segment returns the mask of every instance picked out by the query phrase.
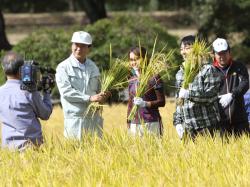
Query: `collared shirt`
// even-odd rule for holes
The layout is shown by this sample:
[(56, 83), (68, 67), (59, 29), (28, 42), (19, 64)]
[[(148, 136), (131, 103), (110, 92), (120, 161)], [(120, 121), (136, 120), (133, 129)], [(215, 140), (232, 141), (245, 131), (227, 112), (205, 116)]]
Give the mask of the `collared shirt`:
[[(218, 95), (220, 83), (220, 76), (215, 73), (213, 67), (209, 64), (205, 64), (195, 78), (193, 82), (189, 86), (189, 97), (186, 99), (184, 99), (184, 104), (182, 105), (176, 104), (176, 111), (174, 114), (174, 125), (183, 124), (185, 128), (192, 130), (196, 130), (208, 127), (217, 125), (220, 119), (218, 104)], [(182, 86), (183, 78), (184, 73), (182, 68), (176, 73), (176, 81), (177, 91), (176, 98), (178, 98), (179, 90)]]
[(0, 117), (2, 124), (2, 143), (3, 147), (16, 148), (21, 149), (24, 144), (28, 141), (38, 144), (42, 143), (42, 136), (41, 125), (38, 118), (45, 120), (47, 120), (52, 112), (52, 105), (49, 94), (44, 94), (43, 101), (39, 92), (30, 92), (20, 89), (20, 84), (21, 84), (19, 80), (8, 80), (4, 85), (0, 87)]

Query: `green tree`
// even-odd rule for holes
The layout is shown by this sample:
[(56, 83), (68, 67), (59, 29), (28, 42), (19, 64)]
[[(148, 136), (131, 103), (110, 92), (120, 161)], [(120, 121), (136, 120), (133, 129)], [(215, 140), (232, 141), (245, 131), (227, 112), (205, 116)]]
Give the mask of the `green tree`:
[(106, 18), (107, 16), (105, 5), (105, 0), (81, 0), (85, 11), (87, 15), (90, 20), (91, 23), (93, 23), (100, 19)]
[(250, 62), (250, 53), (249, 55), (250, 46), (250, 0), (241, 0), (237, 1), (233, 0), (193, 0), (193, 9), (194, 17), (199, 27), (199, 34), (206, 38), (210, 40), (216, 37), (223, 37), (228, 39), (233, 40), (232, 36), (236, 36), (235, 48), (233, 48), (234, 56), (247, 62)]
[(7, 39), (5, 31), (5, 24), (3, 15), (0, 9), (0, 51), (4, 49), (5, 50), (10, 50), (12, 46), (10, 44)]
[(149, 9), (152, 11), (158, 10), (159, 6), (159, 0), (150, 0), (149, 3)]
[[(49, 66), (55, 68), (58, 64), (69, 56), (71, 52), (70, 46), (71, 46), (70, 40), (73, 32), (77, 30), (84, 30), (90, 32), (93, 38), (93, 43), (89, 57), (95, 61), (100, 69), (107, 69), (109, 62), (109, 53), (110, 43), (112, 46), (112, 55), (114, 58), (118, 57), (127, 59), (127, 54), (130, 47), (137, 45), (140, 40), (140, 43), (148, 49), (151, 54), (156, 35), (158, 39), (156, 48), (157, 52), (167, 45), (166, 51), (178, 48), (177, 39), (167, 33), (167, 29), (155, 21), (148, 17), (144, 17), (128, 15), (123, 15), (110, 19), (102, 19), (93, 24), (90, 24), (85, 27), (80, 26), (69, 28), (66, 33), (64, 29), (54, 29), (40, 30), (31, 34), (30, 36), (19, 43), (14, 48), (14, 50), (20, 53), (28, 59), (32, 59), (38, 62), (42, 66)], [(173, 56), (172, 62), (181, 62), (179, 56)], [(173, 88), (169, 86), (166, 90), (167, 94)], [(170, 77), (173, 79), (174, 69), (171, 69), (172, 76)], [(168, 81), (167, 85), (174, 85)], [(54, 96), (59, 94), (54, 92)]]

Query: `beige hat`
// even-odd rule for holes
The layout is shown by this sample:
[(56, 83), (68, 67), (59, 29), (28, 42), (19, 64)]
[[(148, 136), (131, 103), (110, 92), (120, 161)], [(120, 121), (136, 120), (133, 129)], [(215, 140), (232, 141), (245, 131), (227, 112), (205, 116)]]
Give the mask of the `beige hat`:
[(217, 38), (213, 43), (212, 45), (213, 47), (214, 52), (218, 53), (222, 51), (227, 51), (229, 48), (229, 46), (226, 40), (222, 38)]
[(92, 38), (90, 34), (86, 32), (82, 31), (76, 31), (78, 32), (74, 32), (72, 36), (71, 42), (76, 43), (80, 43), (90, 45), (92, 44)]

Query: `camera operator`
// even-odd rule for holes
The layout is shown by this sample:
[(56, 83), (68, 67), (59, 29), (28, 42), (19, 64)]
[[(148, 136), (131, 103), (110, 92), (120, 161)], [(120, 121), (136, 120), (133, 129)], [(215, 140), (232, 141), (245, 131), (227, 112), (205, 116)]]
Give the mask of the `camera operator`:
[(38, 118), (45, 120), (49, 119), (52, 112), (52, 105), (49, 92), (43, 91), (43, 99), (38, 91), (34, 91), (30, 92), (26, 90), (21, 90), (20, 87), (21, 86), (20, 75), (19, 69), (24, 63), (23, 59), (16, 53), (10, 50), (4, 57), (2, 61), (2, 66), (7, 79), (6, 83), (0, 87), (0, 119), (2, 123), (2, 146), (11, 149), (17, 149), (21, 151), (32, 145), (38, 146), (43, 143), (43, 138), (42, 134), (41, 125)]

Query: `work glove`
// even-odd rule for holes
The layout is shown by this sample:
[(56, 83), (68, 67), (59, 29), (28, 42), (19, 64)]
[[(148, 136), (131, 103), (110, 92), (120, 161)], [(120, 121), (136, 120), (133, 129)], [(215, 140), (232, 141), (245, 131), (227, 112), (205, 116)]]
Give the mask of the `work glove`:
[(133, 102), (133, 104), (138, 106), (141, 107), (146, 107), (146, 101), (145, 101), (140, 97), (134, 97)]
[(227, 93), (229, 94), (220, 95), (219, 98), (220, 98), (219, 103), (223, 106), (221, 107), (225, 108), (230, 104), (233, 99), (232, 93)]
[(181, 140), (182, 138), (184, 133), (184, 129), (182, 125), (181, 124), (177, 124), (175, 127), (178, 135)]
[(179, 92), (179, 98), (188, 98), (189, 94), (189, 91), (187, 89), (181, 88)]

